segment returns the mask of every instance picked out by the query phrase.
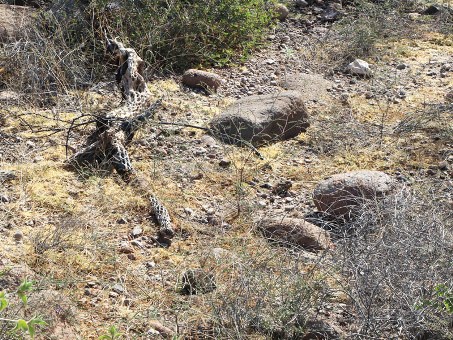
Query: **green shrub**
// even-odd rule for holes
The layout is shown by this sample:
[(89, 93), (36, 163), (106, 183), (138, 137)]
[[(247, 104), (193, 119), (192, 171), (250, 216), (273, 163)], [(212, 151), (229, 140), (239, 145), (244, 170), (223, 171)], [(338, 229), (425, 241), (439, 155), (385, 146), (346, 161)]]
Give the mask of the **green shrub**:
[[(167, 68), (182, 69), (200, 64), (223, 65), (237, 59), (243, 58), (262, 41), (263, 34), (272, 22), (271, 0), (195, 0), (141, 1), (128, 0), (114, 3), (108, 0), (93, 0), (87, 5), (80, 1), (75, 5), (60, 5), (56, 16), (63, 25), (69, 25), (68, 32), (72, 32), (72, 36), (68, 37), (74, 45), (81, 41), (91, 40), (86, 47), (96, 49), (102, 47), (101, 41), (105, 31), (109, 36), (117, 37), (124, 43), (133, 48), (149, 63), (155, 68)], [(85, 15), (76, 15), (81, 12)]]

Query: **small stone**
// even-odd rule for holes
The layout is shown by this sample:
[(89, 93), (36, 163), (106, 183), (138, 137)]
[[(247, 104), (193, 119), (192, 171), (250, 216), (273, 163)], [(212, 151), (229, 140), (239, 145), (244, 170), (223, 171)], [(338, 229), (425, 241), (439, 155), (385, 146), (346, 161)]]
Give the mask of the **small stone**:
[(258, 200), (258, 205), (263, 208), (267, 206), (267, 205), (266, 201), (260, 200), (259, 202)]
[(126, 218), (122, 217), (121, 218), (117, 220), (117, 224), (127, 224), (128, 222)]
[(407, 68), (408, 66), (406, 64), (402, 63), (403, 64), (398, 64), (396, 67), (396, 69), (401, 70), (403, 70)]
[(298, 8), (304, 8), (308, 6), (308, 5), (307, 1), (303, 0), (295, 0), (295, 6)]
[(23, 237), (23, 233), (20, 231), (16, 231), (13, 236), (14, 240), (18, 242), (22, 241)]
[(149, 261), (145, 263), (145, 265), (147, 269), (151, 269), (155, 267), (156, 265), (157, 264), (153, 261)]
[(449, 165), (448, 162), (444, 161), (440, 162), (438, 166), (439, 170), (443, 171), (447, 171), (449, 169)]
[(128, 242), (124, 241), (125, 242), (121, 242), (119, 252), (125, 254), (129, 254), (134, 252), (133, 248), (130, 246)]
[(231, 165), (231, 161), (227, 159), (223, 158), (221, 161), (220, 159), (219, 166), (224, 167), (229, 167)]
[(187, 207), (185, 208), (184, 209), (184, 213), (189, 216), (192, 216), (194, 213), (193, 209), (192, 209), (188, 207)]
[(9, 203), (10, 201), (9, 197), (5, 194), (1, 194), (0, 197), (0, 202), (3, 203)]
[(267, 59), (263, 62), (269, 65), (275, 64), (275, 60), (273, 59)]
[(182, 83), (190, 87), (204, 88), (203, 89), (216, 91), (222, 85), (223, 81), (221, 77), (214, 73), (194, 69), (190, 69), (185, 72), (182, 78)]
[(439, 6), (437, 5), (431, 5), (421, 13), (424, 15), (433, 15), (438, 14), (441, 10)]
[(116, 298), (120, 295), (117, 293), (112, 291), (110, 292), (109, 293), (109, 297), (112, 298)]
[(112, 291), (118, 294), (123, 294), (125, 292), (124, 287), (120, 284), (119, 283), (115, 284), (112, 288)]
[(28, 148), (30, 149), (35, 147), (36, 145), (34, 142), (29, 140), (30, 141), (28, 141), (25, 143)]
[(375, 97), (373, 93), (371, 92), (366, 92), (365, 94), (365, 98), (367, 99), (371, 99)]
[(149, 334), (156, 334), (155, 332), (163, 338), (168, 339), (173, 338), (174, 336), (174, 331), (167, 327), (161, 324), (158, 320), (152, 320), (148, 322), (148, 323), (151, 328), (148, 331)]
[(279, 3), (275, 5), (275, 12), (279, 20), (281, 21), (285, 21), (289, 14), (289, 10), (288, 9), (284, 4)]
[(138, 240), (132, 240), (131, 243), (131, 245), (139, 248), (143, 248), (143, 244)]
[(139, 226), (135, 226), (132, 231), (131, 233), (132, 237), (136, 238), (137, 237), (143, 234), (143, 229)]
[(356, 59), (347, 66), (347, 70), (352, 74), (363, 76), (367, 76), (371, 75), (371, 71), (370, 66), (366, 61), (360, 59)]
[(132, 254), (127, 254), (128, 259), (132, 260), (136, 260), (138, 258), (134, 255), (136, 254), (130, 253)]
[(410, 20), (415, 21), (422, 15), (418, 13), (416, 13), (412, 12), (414, 13), (409, 13), (408, 16)]

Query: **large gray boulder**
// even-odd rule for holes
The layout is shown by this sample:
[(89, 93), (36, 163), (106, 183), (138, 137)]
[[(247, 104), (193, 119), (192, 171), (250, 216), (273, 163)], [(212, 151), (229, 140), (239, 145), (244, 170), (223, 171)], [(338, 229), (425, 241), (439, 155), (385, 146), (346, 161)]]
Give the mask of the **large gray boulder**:
[(270, 218), (257, 222), (258, 230), (268, 239), (279, 243), (283, 243), (289, 245), (298, 246), (311, 251), (322, 250), (330, 248), (332, 245), (329, 234), (325, 230), (302, 219), (294, 218), (283, 218)]
[(391, 177), (384, 173), (379, 171), (360, 170), (334, 175), (319, 183), (314, 190), (313, 199), (316, 206), (319, 211), (324, 212), (335, 217), (344, 218), (348, 218), (353, 217), (356, 211), (368, 200), (381, 198), (393, 192), (397, 183)]
[(213, 135), (226, 143), (231, 144), (241, 145), (245, 142), (250, 143), (255, 146), (260, 146), (269, 143), (288, 139), (292, 138), (305, 131), (309, 125), (308, 118), (308, 114), (303, 102), (301, 93), (295, 91), (284, 91), (276, 94), (251, 96), (240, 99), (230, 106), (221, 114), (213, 119), (210, 123), (210, 128)]

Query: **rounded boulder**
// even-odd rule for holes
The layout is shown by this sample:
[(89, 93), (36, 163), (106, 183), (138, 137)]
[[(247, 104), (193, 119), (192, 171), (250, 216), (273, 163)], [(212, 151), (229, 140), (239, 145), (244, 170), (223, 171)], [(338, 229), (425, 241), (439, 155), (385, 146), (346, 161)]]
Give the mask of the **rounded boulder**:
[(318, 210), (335, 217), (346, 218), (352, 217), (359, 208), (368, 200), (378, 199), (390, 194), (394, 191), (396, 183), (392, 177), (380, 171), (362, 170), (338, 174), (332, 176), (320, 182), (316, 187), (313, 194), (313, 200)]

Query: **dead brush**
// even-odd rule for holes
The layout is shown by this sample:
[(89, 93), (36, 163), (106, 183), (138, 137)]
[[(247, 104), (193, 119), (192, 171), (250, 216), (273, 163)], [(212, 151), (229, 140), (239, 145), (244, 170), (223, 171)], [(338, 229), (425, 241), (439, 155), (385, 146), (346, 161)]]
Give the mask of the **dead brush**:
[(355, 220), (345, 225), (345, 232), (342, 240), (338, 241), (336, 250), (332, 255), (333, 271), (340, 271), (346, 280), (338, 283), (342, 290), (350, 299), (351, 311), (355, 316), (355, 335), (359, 338), (379, 336), (405, 338), (414, 338), (428, 334), (436, 334), (444, 338), (450, 338), (453, 334), (449, 325), (451, 318), (443, 311), (432, 307), (422, 308), (417, 307), (433, 290), (436, 285), (443, 284), (452, 288), (451, 265), (453, 259), (451, 213), (446, 206), (444, 190), (433, 183), (424, 183), (416, 188), (404, 188), (380, 202), (369, 202)]
[(426, 104), (423, 108), (411, 113), (407, 113), (403, 120), (395, 127), (394, 132), (399, 135), (405, 135), (420, 132), (426, 133), (436, 139), (441, 140), (445, 143), (451, 143), (453, 140), (453, 126), (452, 122), (453, 114), (453, 104)]
[[(277, 249), (265, 244), (260, 250), (251, 253), (249, 249), (235, 254), (235, 260), (227, 266), (220, 264), (217, 269), (225, 272), (218, 273), (219, 279), (218, 288), (210, 295), (206, 297), (205, 303), (211, 311), (209, 317), (212, 322), (216, 338), (241, 339), (260, 334), (270, 338), (287, 339), (292, 339), (300, 337), (305, 333), (305, 324), (322, 300), (328, 297), (328, 289), (317, 271), (308, 269), (302, 258), (283, 248)], [(315, 264), (312, 268), (318, 268)]]
[[(35, 255), (42, 256), (48, 251), (63, 252), (69, 248), (75, 246), (74, 242), (75, 234), (82, 230), (84, 227), (84, 223), (74, 218), (69, 218), (61, 220), (52, 227), (48, 228), (42, 228), (35, 233), (31, 239)], [(80, 242), (79, 246), (82, 247), (82, 243)]]
[(12, 91), (23, 94), (22, 98), (29, 104), (33, 103), (42, 105), (54, 103), (57, 95), (65, 94), (88, 81), (90, 76), (86, 68), (86, 56), (82, 51), (82, 45), (70, 48), (67, 44), (65, 34), (66, 27), (61, 24), (57, 24), (52, 16), (47, 13), (41, 13), (41, 16), (25, 28), (21, 39), (10, 43), (4, 44), (0, 47), (0, 66), (3, 70), (2, 79), (3, 86)]

